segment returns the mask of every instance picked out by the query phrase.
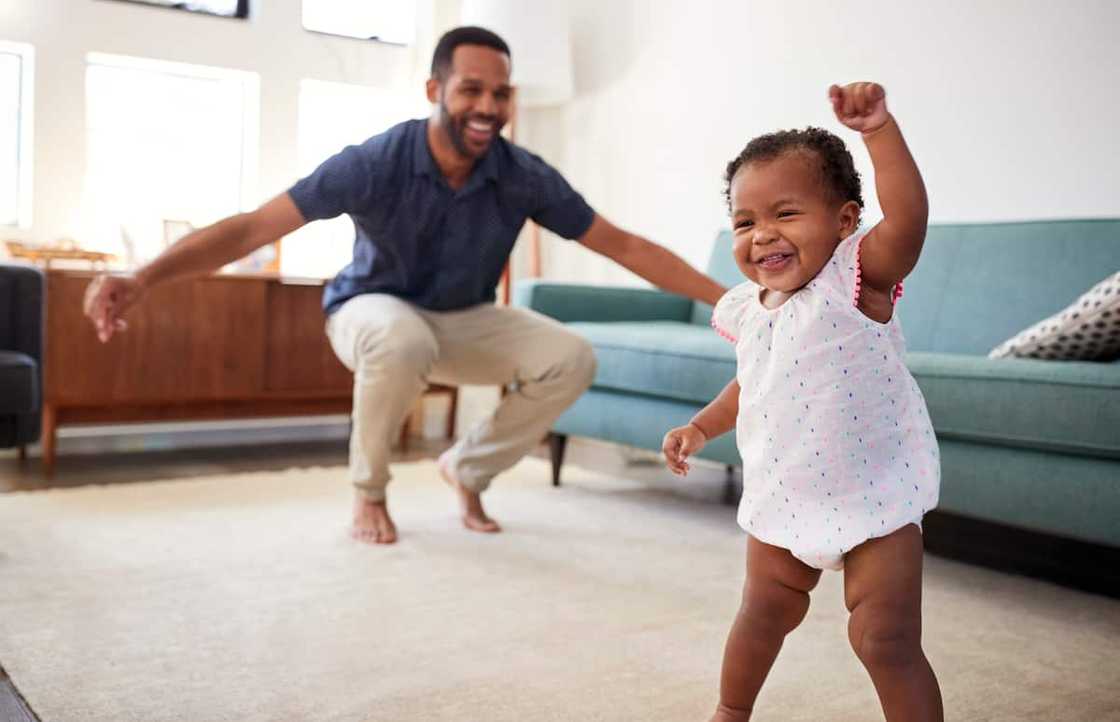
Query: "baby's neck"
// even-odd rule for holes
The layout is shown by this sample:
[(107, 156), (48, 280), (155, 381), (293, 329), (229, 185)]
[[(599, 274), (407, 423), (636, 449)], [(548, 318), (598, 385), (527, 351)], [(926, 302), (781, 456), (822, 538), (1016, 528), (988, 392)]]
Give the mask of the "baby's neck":
[(770, 310), (775, 310), (781, 306), (801, 289), (797, 289), (791, 292), (785, 292), (763, 287), (760, 292), (759, 300), (763, 307)]

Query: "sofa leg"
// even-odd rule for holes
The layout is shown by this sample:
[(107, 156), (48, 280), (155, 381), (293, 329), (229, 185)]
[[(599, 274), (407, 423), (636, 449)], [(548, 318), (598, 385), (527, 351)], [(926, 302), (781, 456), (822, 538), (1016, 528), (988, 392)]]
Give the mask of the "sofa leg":
[(18, 448), (18, 459), (21, 465), (25, 463), (27, 459), (27, 450), (26, 445), (22, 444)]
[(56, 452), (57, 411), (52, 404), (44, 404), (42, 411), (41, 445), (43, 472), (46, 479), (53, 478), (55, 468)]
[(550, 452), (552, 475), (552, 484), (557, 487), (560, 486), (560, 473), (566, 448), (567, 441), (568, 437), (565, 435), (550, 433), (548, 437)]
[(725, 468), (726, 473), (725, 478), (725, 482), (723, 496), (723, 503), (727, 505), (736, 505), (738, 498), (738, 490), (735, 475), (735, 467), (728, 465)]

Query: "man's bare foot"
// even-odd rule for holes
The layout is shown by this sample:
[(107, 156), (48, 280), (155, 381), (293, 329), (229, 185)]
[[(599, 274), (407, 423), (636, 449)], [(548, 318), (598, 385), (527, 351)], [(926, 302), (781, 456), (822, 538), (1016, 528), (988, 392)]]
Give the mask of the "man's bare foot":
[(397, 540), (397, 531), (394, 523), (389, 515), (385, 501), (373, 501), (359, 491), (355, 495), (353, 510), (353, 523), (350, 536), (359, 541), (372, 544), (391, 544)]
[(458, 493), (463, 523), (466, 528), (475, 531), (487, 533), (496, 533), (501, 531), (500, 525), (495, 521), (486, 515), (481, 502), (480, 494), (464, 487), (454, 475), (450, 468), (450, 461), (445, 453), (438, 458), (437, 465), (442, 478)]

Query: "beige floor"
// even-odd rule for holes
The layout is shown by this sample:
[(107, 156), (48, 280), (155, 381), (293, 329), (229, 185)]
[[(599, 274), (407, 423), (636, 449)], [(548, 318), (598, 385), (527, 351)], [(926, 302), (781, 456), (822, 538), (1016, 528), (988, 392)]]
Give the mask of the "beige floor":
[[(457, 526), (452, 501), (428, 461), (399, 466), (393, 500), (403, 532), (395, 549), (362, 548), (347, 540), (340, 513), (350, 496), (340, 466), (284, 471), (278, 468), (260, 473), (183, 473), (168, 483), (115, 484), (41, 493), (0, 495), (0, 658), (44, 722), (119, 720), (700, 720), (712, 703), (724, 633), (737, 601), (743, 539), (734, 526), (733, 512), (705, 497), (719, 495), (718, 473), (685, 492), (667, 481), (641, 485), (612, 474), (568, 471), (566, 489), (551, 489), (543, 463), (530, 461), (495, 486), (490, 505), (508, 529), (497, 537), (468, 534)], [(926, 647), (943, 683), (949, 720), (1118, 720), (1120, 602), (932, 558), (926, 573)], [(872, 689), (846, 645), (838, 574), (823, 581), (806, 624), (791, 637), (760, 701), (757, 720), (855, 720), (879, 718)], [(76, 471), (76, 460), (61, 479), (68, 486), (130, 476), (118, 470)], [(574, 454), (628, 469), (611, 449), (573, 450)], [(150, 478), (178, 464), (165, 460), (147, 465)], [(242, 463), (209, 455), (200, 466)]]

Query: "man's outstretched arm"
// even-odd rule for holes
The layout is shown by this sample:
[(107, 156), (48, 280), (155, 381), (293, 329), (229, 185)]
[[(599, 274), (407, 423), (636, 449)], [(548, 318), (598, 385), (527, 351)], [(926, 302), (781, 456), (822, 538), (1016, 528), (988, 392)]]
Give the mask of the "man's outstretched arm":
[(289, 195), (285, 192), (251, 212), (232, 216), (189, 234), (132, 275), (100, 275), (91, 282), (84, 299), (84, 311), (94, 324), (100, 339), (104, 342), (109, 340), (114, 332), (125, 328), (123, 317), (128, 308), (137, 303), (146, 291), (153, 286), (175, 279), (212, 273), (259, 248), (275, 241), (305, 224), (305, 219)]
[(646, 239), (617, 227), (596, 213), (593, 223), (585, 234), (578, 241), (586, 247), (611, 259), (661, 289), (714, 305), (726, 290), (712, 279), (696, 270), (673, 252)]

